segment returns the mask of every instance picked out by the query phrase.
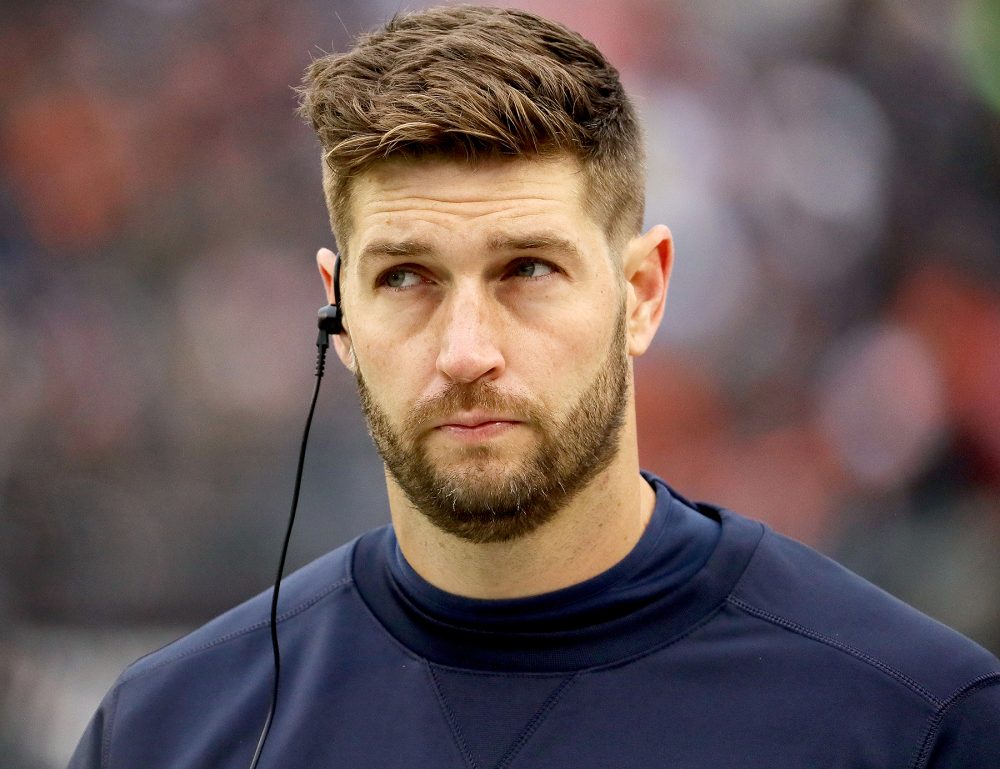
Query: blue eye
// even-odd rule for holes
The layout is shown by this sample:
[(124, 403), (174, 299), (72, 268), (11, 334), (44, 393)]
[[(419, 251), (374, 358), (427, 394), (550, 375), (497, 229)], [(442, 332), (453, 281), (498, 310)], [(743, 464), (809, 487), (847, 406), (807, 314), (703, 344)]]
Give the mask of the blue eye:
[(394, 269), (385, 273), (380, 282), (388, 287), (396, 289), (407, 288), (414, 286), (420, 283), (421, 279), (419, 275), (411, 270), (403, 269)]
[(533, 278), (539, 278), (554, 272), (552, 267), (544, 262), (533, 260), (524, 260), (517, 263), (514, 268), (513, 273), (516, 277)]

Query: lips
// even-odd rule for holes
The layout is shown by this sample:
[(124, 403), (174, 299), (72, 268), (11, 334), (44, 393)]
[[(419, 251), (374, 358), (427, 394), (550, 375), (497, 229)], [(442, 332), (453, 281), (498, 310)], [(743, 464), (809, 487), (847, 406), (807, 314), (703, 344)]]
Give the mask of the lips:
[(435, 427), (435, 431), (454, 439), (466, 442), (476, 442), (493, 439), (502, 435), (515, 428), (522, 421), (507, 415), (503, 415), (480, 413), (466, 413), (451, 415), (443, 419)]
[(510, 415), (479, 412), (468, 412), (466, 413), (454, 414), (437, 421), (434, 427), (441, 428), (475, 429), (495, 424), (517, 424), (522, 421)]

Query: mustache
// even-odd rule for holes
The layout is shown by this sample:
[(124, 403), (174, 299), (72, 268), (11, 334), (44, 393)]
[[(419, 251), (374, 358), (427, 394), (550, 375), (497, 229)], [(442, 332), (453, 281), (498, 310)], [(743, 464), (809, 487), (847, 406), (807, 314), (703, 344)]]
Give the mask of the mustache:
[(488, 381), (476, 381), (469, 383), (450, 383), (441, 393), (416, 401), (405, 421), (404, 428), (405, 432), (412, 435), (421, 430), (422, 426), (432, 421), (446, 418), (460, 411), (481, 410), (516, 416), (526, 422), (538, 424), (548, 422), (547, 416), (537, 404), (529, 398), (504, 391)]

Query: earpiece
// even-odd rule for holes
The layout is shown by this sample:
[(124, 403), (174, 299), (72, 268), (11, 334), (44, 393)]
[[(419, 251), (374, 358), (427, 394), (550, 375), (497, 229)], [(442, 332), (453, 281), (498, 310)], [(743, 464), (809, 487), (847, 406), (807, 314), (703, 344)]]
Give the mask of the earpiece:
[(340, 308), (341, 301), (340, 294), (340, 256), (338, 255), (335, 262), (333, 278), (333, 303), (320, 308), (318, 312), (318, 327), (320, 331), (330, 335), (337, 335), (344, 331), (343, 321), (344, 315)]
[(320, 330), (331, 335), (336, 335), (342, 333), (343, 329), (342, 315), (339, 307), (335, 304), (329, 304), (320, 308), (318, 312), (318, 326)]

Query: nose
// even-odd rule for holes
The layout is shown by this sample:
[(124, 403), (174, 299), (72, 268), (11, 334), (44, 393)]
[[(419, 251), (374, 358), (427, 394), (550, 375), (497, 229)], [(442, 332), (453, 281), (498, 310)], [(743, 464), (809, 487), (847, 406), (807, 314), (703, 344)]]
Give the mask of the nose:
[(444, 314), (437, 365), (439, 372), (449, 381), (468, 383), (484, 378), (492, 380), (500, 376), (505, 368), (505, 361), (499, 345), (497, 324), (488, 299), (474, 289), (470, 288), (457, 291), (439, 310)]

